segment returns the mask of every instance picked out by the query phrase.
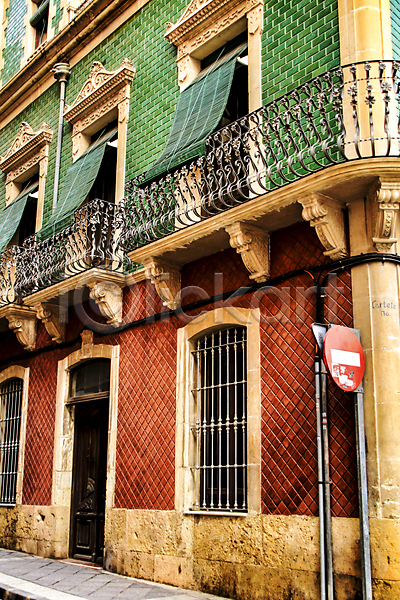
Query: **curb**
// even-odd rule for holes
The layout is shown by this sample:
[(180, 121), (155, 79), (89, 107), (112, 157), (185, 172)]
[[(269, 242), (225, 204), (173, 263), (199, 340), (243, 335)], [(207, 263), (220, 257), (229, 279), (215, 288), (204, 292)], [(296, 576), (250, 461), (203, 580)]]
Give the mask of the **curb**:
[(28, 595), (28, 593), (20, 590), (18, 588), (10, 587), (11, 586), (5, 587), (0, 584), (0, 599), (3, 600), (49, 600), (42, 596), (32, 595)]

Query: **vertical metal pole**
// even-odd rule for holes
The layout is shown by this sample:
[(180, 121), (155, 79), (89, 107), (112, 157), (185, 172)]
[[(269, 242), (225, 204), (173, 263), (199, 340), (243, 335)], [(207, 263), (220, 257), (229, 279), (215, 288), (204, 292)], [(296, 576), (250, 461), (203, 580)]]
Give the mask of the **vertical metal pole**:
[(372, 583), (371, 564), (368, 507), (367, 480), (366, 461), (365, 435), (364, 424), (363, 392), (362, 383), (357, 389), (355, 393), (355, 410), (356, 432), (357, 463), (359, 510), (361, 554), (362, 582), (363, 600), (373, 600)]
[(329, 455), (328, 420), (327, 389), (327, 373), (323, 361), (321, 361), (321, 424), (323, 448), (324, 490), (324, 513), (325, 533), (326, 563), (326, 572), (327, 600), (334, 600), (333, 567), (332, 538), (331, 510), (330, 495), (330, 478)]
[(58, 196), (59, 179), (61, 160), (62, 139), (63, 129), (63, 118), (65, 102), (65, 95), (66, 83), (69, 77), (70, 73), (69, 65), (66, 63), (57, 63), (52, 70), (54, 76), (60, 83), (60, 99), (59, 110), (58, 129), (55, 171), (53, 197), (53, 213), (57, 204)]
[(323, 454), (323, 450), (321, 428), (321, 409), (320, 405), (321, 397), (321, 360), (317, 353), (315, 360), (315, 377), (316, 399), (316, 412), (317, 434), (318, 477), (319, 516), (320, 551), (321, 589), (321, 600), (326, 600), (326, 570), (325, 566), (326, 562), (325, 533), (325, 526), (324, 521), (325, 517), (324, 504), (324, 485)]

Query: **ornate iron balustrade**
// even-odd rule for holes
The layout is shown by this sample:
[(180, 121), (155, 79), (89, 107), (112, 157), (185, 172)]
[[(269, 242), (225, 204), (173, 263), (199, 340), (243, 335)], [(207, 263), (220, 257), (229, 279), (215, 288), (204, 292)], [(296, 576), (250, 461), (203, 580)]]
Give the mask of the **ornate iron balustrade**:
[(394, 61), (372, 61), (331, 69), (281, 97), (209, 136), (206, 142), (206, 155), (145, 186), (141, 184), (141, 178), (134, 179), (127, 185), (127, 197), (117, 205), (96, 199), (76, 211), (73, 225), (41, 242), (34, 236), (21, 247), (9, 248), (0, 255), (0, 303), (10, 302), (57, 283), (95, 266), (111, 270), (122, 270), (128, 252), (314, 173), (341, 162), (379, 156), (399, 156), (399, 64)]
[(316, 77), (283, 96), (211, 135), (206, 141), (207, 155), (145, 186), (141, 185), (141, 178), (136, 178), (127, 185), (127, 196), (122, 205), (125, 217), (125, 227), (120, 240), (127, 252), (173, 233), (178, 230), (224, 211), (332, 165), (349, 160), (378, 156), (399, 155), (399, 64), (394, 61), (371, 61), (335, 68)]
[[(39, 290), (60, 282), (94, 267), (112, 270), (121, 270), (125, 258), (121, 249), (116, 242), (120, 225), (115, 205), (106, 201), (95, 199), (75, 211), (73, 224), (50, 237), (42, 241), (38, 241), (37, 236), (33, 236), (27, 240), (22, 247), (12, 248), (13, 260), (9, 259), (8, 264), (13, 266), (8, 268), (9, 275), (3, 284), (8, 292), (8, 301), (31, 294)], [(0, 256), (8, 254), (9, 249)]]
[(0, 254), (0, 306), (15, 301), (15, 295), (14, 286), (19, 255), (20, 255), (22, 249), (16, 246), (12, 246)]

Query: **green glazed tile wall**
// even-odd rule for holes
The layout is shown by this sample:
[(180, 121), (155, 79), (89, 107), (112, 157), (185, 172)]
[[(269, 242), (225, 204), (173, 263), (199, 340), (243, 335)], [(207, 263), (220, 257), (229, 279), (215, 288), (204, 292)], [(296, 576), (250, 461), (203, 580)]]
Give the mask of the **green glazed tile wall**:
[(316, 75), (340, 64), (339, 41), (339, 30), (337, 0), (265, 0), (265, 20), (263, 36), (263, 98), (265, 103), (275, 99)]
[(23, 55), (22, 42), (25, 30), (24, 23), (24, 18), (27, 11), (26, 0), (10, 0), (6, 13), (6, 19), (7, 23), (5, 33), (5, 46), (3, 50), (3, 57), (4, 63), (1, 75), (2, 86), (19, 70), (22, 56)]
[[(177, 79), (176, 58), (176, 48), (168, 43), (164, 37), (167, 21), (176, 22), (187, 6), (189, 0), (177, 0), (167, 3), (163, 0), (152, 0), (129, 20), (93, 50), (73, 68), (67, 88), (66, 104), (72, 103), (89, 74), (91, 66), (95, 60), (102, 62), (106, 69), (113, 70), (119, 67), (124, 56), (130, 58), (136, 67), (136, 75), (131, 87), (130, 116), (128, 126), (127, 157), (127, 180), (145, 171), (156, 159), (161, 152), (167, 138), (179, 92)], [(322, 3), (308, 0), (298, 2), (267, 0), (265, 7), (265, 27), (263, 35), (263, 73), (264, 101), (268, 101), (295, 87), (298, 83), (339, 63), (338, 21), (337, 17), (336, 0), (326, 0)], [(0, 155), (5, 152), (18, 132), (21, 121), (27, 121), (34, 129), (38, 129), (43, 121), (48, 122), (54, 133), (50, 151), (45, 197), (44, 223), (51, 215), (53, 179), (55, 159), (59, 88), (56, 83), (25, 110), (0, 133)], [(71, 127), (65, 122), (61, 165), (60, 186), (63, 181), (67, 170), (72, 162)], [(0, 182), (0, 207), (4, 206), (4, 176)], [(17, 4), (23, 0), (9, 0)]]

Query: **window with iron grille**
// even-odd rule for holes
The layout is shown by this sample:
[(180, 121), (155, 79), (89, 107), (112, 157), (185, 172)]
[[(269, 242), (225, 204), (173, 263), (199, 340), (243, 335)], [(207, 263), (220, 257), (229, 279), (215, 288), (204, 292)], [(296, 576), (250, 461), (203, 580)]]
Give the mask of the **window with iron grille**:
[(23, 380), (16, 378), (8, 381), (0, 387), (0, 504), (14, 504), (16, 500), (16, 489), (18, 466), (19, 442), (20, 436), (21, 414)]
[(195, 439), (195, 449), (196, 462), (194, 467), (196, 482), (196, 495), (193, 510), (242, 512), (247, 510), (247, 427), (246, 406), (247, 388), (246, 343), (246, 328), (233, 327), (211, 333), (199, 339), (193, 352), (196, 371), (196, 383), (192, 391), (196, 409), (196, 422), (191, 426)]

